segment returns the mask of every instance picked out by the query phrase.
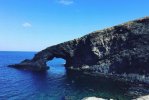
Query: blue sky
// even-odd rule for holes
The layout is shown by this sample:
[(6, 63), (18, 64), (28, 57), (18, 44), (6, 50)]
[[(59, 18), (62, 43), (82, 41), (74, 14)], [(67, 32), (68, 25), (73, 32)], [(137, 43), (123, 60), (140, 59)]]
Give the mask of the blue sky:
[(53, 45), (76, 38), (80, 37), (84, 35), (93, 31), (98, 30), (115, 25), (131, 20), (149, 15), (149, 0), (0, 0), (0, 51), (39, 51), (49, 46)]

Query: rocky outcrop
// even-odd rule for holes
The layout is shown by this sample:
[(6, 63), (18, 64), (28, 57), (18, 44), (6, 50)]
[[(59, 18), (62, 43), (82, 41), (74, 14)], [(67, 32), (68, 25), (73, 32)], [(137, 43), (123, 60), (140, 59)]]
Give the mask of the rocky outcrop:
[(41, 51), (35, 55), (33, 59), (29, 60), (23, 60), (20, 64), (10, 65), (17, 68), (30, 69), (39, 71), (43, 70), (47, 70), (48, 68), (46, 64), (47, 61), (51, 60), (55, 57), (60, 58), (62, 58), (66, 60), (66, 69), (69, 70), (79, 71), (85, 74), (92, 75), (96, 75), (115, 78), (121, 80), (141, 81), (142, 82), (149, 83), (149, 17), (144, 18), (132, 21), (106, 29), (93, 32), (80, 38), (76, 39), (56, 45), (47, 48)]
[(86, 97), (81, 100), (114, 100), (112, 99), (106, 99), (94, 97)]
[[(113, 99), (107, 99), (94, 97), (86, 97), (81, 100), (115, 100)], [(134, 100), (149, 100), (149, 95), (145, 95), (147, 96), (142, 96), (135, 99), (131, 99)]]
[(142, 96), (135, 99), (132, 100), (149, 100), (149, 95), (145, 95), (147, 96)]

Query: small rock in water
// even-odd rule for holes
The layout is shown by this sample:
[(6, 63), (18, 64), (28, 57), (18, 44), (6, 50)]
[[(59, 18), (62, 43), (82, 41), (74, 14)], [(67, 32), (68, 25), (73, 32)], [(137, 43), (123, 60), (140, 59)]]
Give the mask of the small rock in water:
[(71, 84), (67, 84), (65, 85), (69, 85)]
[(74, 83), (73, 79), (71, 82)]

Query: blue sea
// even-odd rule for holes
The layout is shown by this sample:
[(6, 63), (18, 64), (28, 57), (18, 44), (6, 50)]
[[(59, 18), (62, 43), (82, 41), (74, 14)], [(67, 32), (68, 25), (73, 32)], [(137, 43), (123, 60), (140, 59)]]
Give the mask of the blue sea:
[(64, 66), (65, 60), (59, 58), (55, 58), (51, 61), (48, 62), (48, 66), (50, 66), (49, 70), (45, 72), (34, 72), (25, 70), (21, 70), (9, 67), (6, 67), (10, 64), (13, 64), (18, 63), (23, 60), (27, 58), (27, 59), (31, 59), (34, 56), (35, 52), (0, 52), (0, 100), (80, 100), (85, 97), (96, 96), (96, 97), (107, 98), (111, 98), (121, 100), (128, 100), (132, 97), (127, 95), (128, 86), (124, 84), (120, 84), (109, 80), (103, 79), (94, 80), (94, 78), (85, 78), (77, 76), (79, 78), (73, 78), (75, 77), (67, 74)]

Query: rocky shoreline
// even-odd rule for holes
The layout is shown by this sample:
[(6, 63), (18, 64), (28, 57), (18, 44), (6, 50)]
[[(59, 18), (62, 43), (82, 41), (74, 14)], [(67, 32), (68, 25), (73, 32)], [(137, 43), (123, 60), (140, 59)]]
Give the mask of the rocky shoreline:
[[(81, 100), (115, 100), (113, 99), (107, 99), (94, 97), (86, 97)], [(134, 100), (149, 100), (149, 95), (145, 95), (147, 96), (142, 96), (135, 99), (131, 99)]]
[(35, 71), (45, 71), (49, 69), (49, 68), (46, 64), (47, 61), (51, 60), (55, 57), (60, 58), (62, 58), (66, 60), (66, 62), (65, 66), (67, 70), (71, 70), (78, 71), (84, 73), (88, 75), (99, 76), (110, 78), (113, 78), (120, 81), (140, 82), (142, 83), (149, 84), (149, 17), (146, 17), (132, 21), (126, 23), (102, 30), (96, 31), (77, 39), (76, 39), (56, 45), (47, 48), (39, 52), (35, 55), (33, 59), (29, 60), (25, 60), (18, 64), (10, 65), (12, 67), (21, 69), (25, 69)]

